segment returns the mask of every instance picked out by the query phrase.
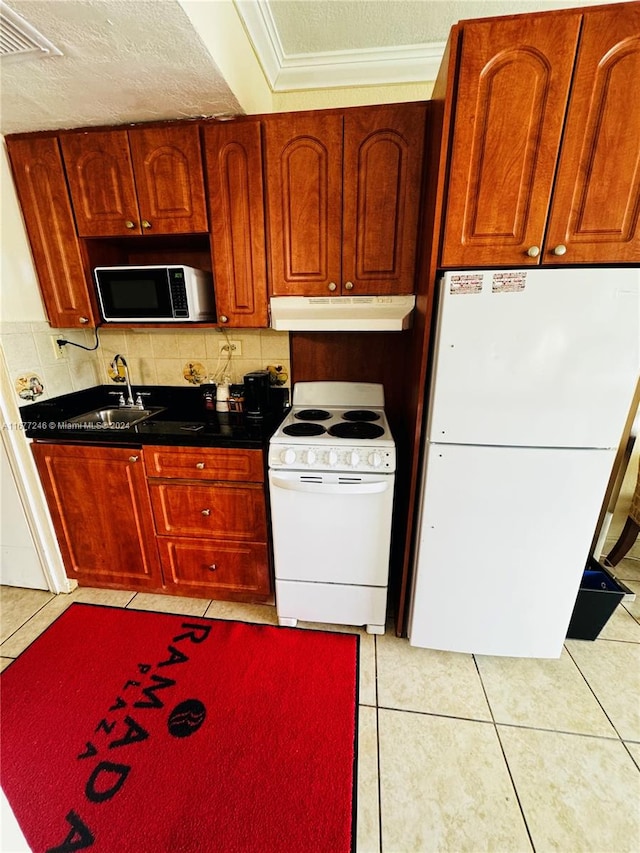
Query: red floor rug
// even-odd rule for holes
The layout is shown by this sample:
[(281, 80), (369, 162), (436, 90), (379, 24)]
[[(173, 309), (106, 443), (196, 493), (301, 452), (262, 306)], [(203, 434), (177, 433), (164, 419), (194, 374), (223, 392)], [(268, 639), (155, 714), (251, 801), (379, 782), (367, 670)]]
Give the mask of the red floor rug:
[(32, 851), (63, 853), (87, 849), (97, 853), (287, 853), (346, 853), (354, 848), (358, 661), (358, 636), (73, 604), (0, 676), (2, 756), (0, 781)]

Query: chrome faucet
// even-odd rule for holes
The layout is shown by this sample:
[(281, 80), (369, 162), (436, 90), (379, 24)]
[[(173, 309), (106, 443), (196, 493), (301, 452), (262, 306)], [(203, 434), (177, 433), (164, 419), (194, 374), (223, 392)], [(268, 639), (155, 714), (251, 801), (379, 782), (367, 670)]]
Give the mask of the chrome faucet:
[[(124, 369), (125, 380), (127, 387), (127, 398), (124, 404), (127, 407), (134, 408), (134, 402), (128, 367), (126, 359), (120, 354), (116, 354), (111, 364), (111, 368), (115, 373), (118, 378), (119, 376), (119, 372), (118, 363), (121, 363)], [(142, 409), (142, 403), (140, 399), (139, 406)]]

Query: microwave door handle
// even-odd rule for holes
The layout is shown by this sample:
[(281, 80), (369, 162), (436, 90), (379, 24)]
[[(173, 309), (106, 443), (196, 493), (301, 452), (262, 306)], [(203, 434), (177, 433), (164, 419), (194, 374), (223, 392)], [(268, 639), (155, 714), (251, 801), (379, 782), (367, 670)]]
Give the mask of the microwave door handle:
[(392, 485), (388, 480), (380, 481), (355, 483), (342, 483), (304, 482), (286, 479), (276, 476), (272, 476), (271, 483), (275, 487), (297, 492), (316, 494), (331, 494), (352, 495), (384, 493)]

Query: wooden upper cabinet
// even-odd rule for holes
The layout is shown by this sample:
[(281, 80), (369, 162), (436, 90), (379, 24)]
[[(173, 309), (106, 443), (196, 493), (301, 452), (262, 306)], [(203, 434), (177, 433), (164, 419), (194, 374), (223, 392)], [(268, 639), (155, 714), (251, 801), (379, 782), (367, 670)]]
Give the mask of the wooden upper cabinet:
[(18, 197), (22, 211), (45, 307), (51, 325), (58, 328), (82, 327), (95, 324), (98, 316), (90, 294), (75, 226), (57, 139), (50, 137), (39, 137), (16, 139), (8, 137), (6, 142)]
[(78, 232), (81, 237), (112, 236), (130, 233), (140, 233), (140, 224), (127, 131), (108, 131), (92, 133), (86, 132), (60, 134), (60, 142), (64, 158)]
[(613, 8), (585, 12), (583, 26), (559, 167), (555, 187), (543, 262), (573, 264), (577, 263), (640, 262), (640, 109), (638, 95), (640, 88), (640, 3), (631, 3)]
[(180, 234), (206, 232), (208, 228), (198, 125), (187, 124), (183, 126), (143, 128), (124, 130), (70, 132), (59, 135), (79, 236), (84, 237), (122, 236), (132, 234)]
[(189, 123), (179, 126), (131, 129), (129, 135), (143, 233), (162, 234), (208, 232), (202, 160), (198, 124)]
[(410, 104), (355, 109), (344, 114), (343, 248), (342, 273), (343, 289), (351, 290), (354, 295), (412, 293), (414, 289), (417, 233), (421, 194), (422, 168), (426, 112), (426, 104)]
[(544, 15), (525, 15), (491, 21), (464, 22), (456, 102), (441, 265), (445, 267), (539, 265), (581, 22), (580, 13)]
[(264, 127), (266, 154), (267, 205), (268, 212), (271, 289), (272, 295), (323, 295), (340, 289), (341, 263), (342, 185), (342, 144), (343, 122), (341, 114), (294, 114), (265, 118)]
[(265, 221), (264, 217), (261, 134), (259, 122), (232, 122), (209, 125), (204, 129), (204, 139), (213, 266), (218, 321), (232, 327), (268, 327), (268, 316)]
[(423, 103), (355, 108), (341, 113), (292, 114), (265, 119), (267, 198), (271, 268), (271, 291), (273, 295), (381, 295), (413, 292), (418, 217), (420, 204), (426, 107)]

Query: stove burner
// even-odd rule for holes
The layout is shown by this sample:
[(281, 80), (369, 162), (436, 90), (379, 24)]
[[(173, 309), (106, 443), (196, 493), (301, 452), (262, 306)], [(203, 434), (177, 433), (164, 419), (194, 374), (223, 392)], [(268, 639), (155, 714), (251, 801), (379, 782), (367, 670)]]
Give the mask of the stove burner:
[(332, 415), (328, 411), (321, 409), (304, 409), (294, 414), (295, 418), (305, 421), (318, 421), (330, 419)]
[(330, 427), (328, 431), (330, 435), (340, 438), (351, 439), (374, 439), (384, 435), (384, 429), (378, 425), (362, 421), (347, 421), (338, 423)]
[(366, 422), (375, 421), (380, 419), (380, 414), (370, 410), (351, 410), (343, 413), (342, 417), (348, 421), (362, 421)]
[(315, 436), (320, 435), (326, 432), (326, 429), (320, 424), (305, 422), (301, 423), (294, 423), (284, 427), (283, 429), (283, 433), (293, 436)]

